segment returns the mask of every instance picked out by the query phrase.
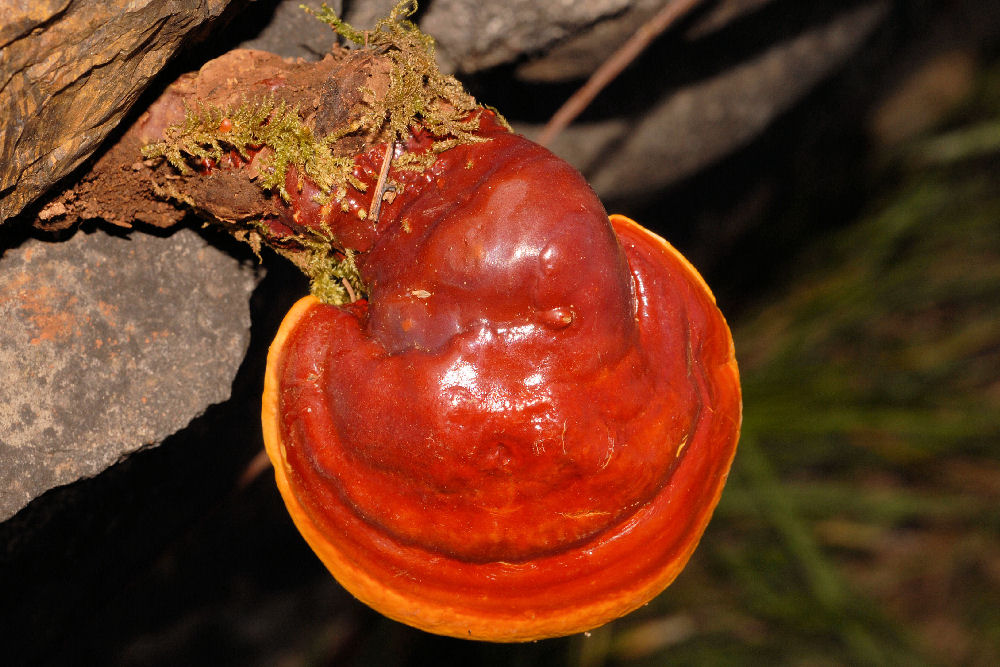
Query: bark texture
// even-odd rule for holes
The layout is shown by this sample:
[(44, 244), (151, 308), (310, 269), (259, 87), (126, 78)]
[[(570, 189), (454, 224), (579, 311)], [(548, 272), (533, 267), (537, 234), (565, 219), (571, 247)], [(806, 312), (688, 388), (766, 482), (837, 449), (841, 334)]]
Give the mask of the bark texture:
[(202, 0), (194, 3), (171, 0), (2, 0), (0, 8), (0, 119), (0, 222), (16, 214), (83, 162), (119, 123), (143, 91), (190, 34), (223, 11), (230, 0)]

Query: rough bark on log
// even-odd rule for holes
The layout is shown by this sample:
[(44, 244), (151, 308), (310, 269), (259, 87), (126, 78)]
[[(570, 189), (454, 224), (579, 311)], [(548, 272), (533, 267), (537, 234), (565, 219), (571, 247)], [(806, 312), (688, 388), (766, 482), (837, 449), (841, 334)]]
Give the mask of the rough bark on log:
[(190, 32), (222, 12), (230, 0), (209, 0), (181, 3), (170, 0), (146, 0), (141, 2), (81, 0), (1, 0), (0, 5), (0, 122), (0, 222), (12, 217), (86, 159), (122, 118)]
[(385, 86), (373, 83), (362, 66), (341, 63), (344, 50), (313, 63), (288, 59), (263, 51), (237, 49), (209, 62), (198, 72), (184, 75), (170, 86), (73, 186), (58, 194), (40, 212), (35, 226), (51, 229), (69, 228), (81, 220), (99, 218), (125, 228), (138, 221), (165, 229), (182, 219), (186, 209), (168, 201), (163, 191), (184, 188), (184, 198), (205, 217), (222, 223), (236, 223), (273, 213), (271, 201), (245, 172), (217, 173), (208, 178), (181, 179), (172, 167), (160, 162), (141, 159), (142, 145), (161, 140), (164, 127), (182, 122), (187, 108), (234, 108), (247, 101), (274, 99), (299, 109), (303, 116), (322, 124), (330, 114), (345, 113), (359, 100), (361, 86)]

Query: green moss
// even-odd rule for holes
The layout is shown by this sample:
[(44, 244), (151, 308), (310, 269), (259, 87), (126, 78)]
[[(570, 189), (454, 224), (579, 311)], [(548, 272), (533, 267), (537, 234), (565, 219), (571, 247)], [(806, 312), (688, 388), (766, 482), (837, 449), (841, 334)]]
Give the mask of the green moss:
[[(354, 176), (354, 157), (334, 155), (337, 141), (354, 134), (372, 143), (406, 141), (413, 127), (423, 127), (434, 139), (428, 152), (402, 154), (394, 158), (396, 169), (423, 170), (435, 161), (437, 154), (461, 144), (487, 141), (476, 134), (479, 124), (476, 101), (454, 77), (441, 74), (435, 60), (434, 41), (409, 20), (418, 7), (415, 1), (403, 0), (370, 31), (359, 31), (342, 20), (325, 4), (316, 12), (303, 7), (361, 48), (386, 58), (389, 64), (389, 82), (384, 96), (367, 90), (367, 110), (356, 120), (320, 138), (303, 120), (298, 108), (269, 97), (241, 103), (238, 107), (220, 108), (202, 104), (186, 109), (184, 121), (165, 130), (163, 141), (145, 146), (141, 151), (146, 158), (163, 158), (184, 175), (194, 174), (188, 161), (203, 159), (219, 160), (233, 150), (247, 160), (256, 160), (256, 183), (264, 190), (278, 192), (285, 201), (291, 200), (285, 185), (289, 167), (309, 177), (320, 188), (319, 202), (343, 201), (349, 185), (363, 192), (368, 187)], [(340, 247), (332, 233), (312, 231), (293, 236), (299, 250), (277, 249), (310, 276), (313, 294), (325, 302), (342, 304), (366, 293), (351, 251)], [(195, 203), (174, 187), (166, 194), (195, 208)], [(258, 223), (255, 237), (268, 241), (268, 230)]]
[(432, 146), (432, 152), (439, 153), (459, 143), (472, 143), (486, 140), (475, 134), (479, 124), (478, 116), (468, 117), (477, 106), (476, 101), (453, 76), (442, 74), (436, 65), (434, 39), (425, 34), (408, 18), (417, 11), (417, 1), (403, 0), (396, 5), (389, 16), (378, 21), (372, 31), (359, 31), (339, 18), (325, 3), (317, 12), (302, 6), (317, 18), (331, 26), (337, 34), (363, 48), (372, 50), (385, 56), (391, 61), (390, 82), (387, 94), (373, 104), (371, 110), (360, 120), (363, 127), (382, 130), (393, 140), (404, 140), (413, 124), (418, 124), (443, 141)]
[(343, 255), (339, 254), (323, 256), (318, 254), (312, 256), (305, 272), (310, 277), (310, 292), (322, 302), (337, 305), (342, 305), (353, 301), (366, 293), (366, 288), (361, 279), (355, 260), (354, 252), (348, 248)]
[(334, 156), (331, 149), (332, 139), (328, 138), (317, 140), (312, 131), (301, 119), (297, 108), (269, 97), (252, 102), (246, 102), (235, 108), (221, 108), (200, 104), (195, 108), (188, 108), (183, 122), (166, 128), (163, 142), (147, 145), (141, 150), (146, 158), (163, 157), (184, 175), (193, 173), (186, 160), (190, 158), (209, 158), (218, 161), (228, 150), (235, 150), (246, 160), (257, 150), (269, 149), (258, 165), (257, 183), (265, 190), (277, 190), (287, 202), (289, 195), (285, 188), (285, 179), (289, 166), (294, 166), (313, 180), (326, 195), (349, 184), (363, 191), (366, 187), (353, 176), (353, 158)]
[(430, 154), (397, 156), (396, 167), (420, 170), (432, 164), (435, 155), (460, 144), (486, 141), (475, 134), (479, 124), (478, 115), (469, 115), (478, 105), (454, 77), (441, 74), (435, 62), (434, 41), (407, 18), (415, 12), (418, 4), (411, 0), (398, 3), (389, 16), (379, 21), (372, 31), (358, 31), (338, 17), (326, 4), (313, 14), (344, 37), (389, 59), (391, 65), (387, 93), (381, 97), (372, 94), (369, 110), (352, 123), (320, 138), (302, 121), (298, 108), (270, 97), (246, 102), (235, 108), (220, 108), (202, 104), (187, 109), (183, 122), (165, 129), (163, 141), (145, 146), (142, 151), (145, 158), (164, 158), (184, 175), (192, 174), (188, 159), (220, 159), (228, 150), (235, 150), (246, 159), (259, 149), (270, 149), (260, 161), (257, 183), (266, 190), (277, 190), (286, 201), (285, 177), (290, 166), (309, 176), (327, 196), (350, 185), (364, 192), (366, 186), (354, 177), (352, 157), (335, 156), (331, 146), (347, 135), (361, 134), (390, 141), (404, 141), (413, 126), (421, 126), (435, 137)]
[[(183, 174), (194, 173), (186, 161), (191, 158), (209, 158), (218, 161), (227, 151), (234, 150), (247, 160), (257, 151), (262, 151), (256, 181), (262, 189), (277, 191), (287, 202), (290, 198), (285, 186), (287, 171), (290, 166), (307, 175), (317, 184), (326, 198), (336, 191), (345, 192), (348, 184), (362, 191), (367, 187), (353, 175), (354, 159), (347, 157), (335, 157), (330, 149), (334, 139), (316, 139), (311, 129), (302, 121), (296, 108), (268, 97), (255, 102), (246, 102), (235, 108), (219, 108), (203, 105), (187, 110), (183, 123), (167, 128), (163, 141), (143, 147), (143, 155), (148, 158), (162, 157)], [(332, 233), (319, 231), (296, 234), (293, 238), (301, 250), (284, 252), (310, 277), (313, 294), (325, 302), (340, 305), (366, 293), (351, 251), (341, 252)], [(196, 202), (175, 187), (168, 186), (157, 189), (160, 194), (196, 208)], [(261, 222), (250, 224), (257, 229), (256, 239), (268, 240), (269, 234)]]

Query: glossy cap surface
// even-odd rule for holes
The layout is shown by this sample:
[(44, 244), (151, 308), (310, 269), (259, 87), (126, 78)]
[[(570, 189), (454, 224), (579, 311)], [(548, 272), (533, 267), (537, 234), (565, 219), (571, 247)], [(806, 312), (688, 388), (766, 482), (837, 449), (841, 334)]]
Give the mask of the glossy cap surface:
[(263, 408), (265, 441), (283, 498), (299, 530), (332, 573), (353, 594), (387, 616), (434, 633), (494, 641), (521, 641), (568, 634), (599, 626), (649, 601), (676, 577), (692, 553), (719, 498), (737, 445), (741, 410), (738, 376), (730, 332), (707, 286), (691, 265), (665, 241), (623, 216), (605, 217), (598, 204), (537, 213), (524, 234), (510, 234), (503, 221), (519, 215), (519, 201), (537, 199), (537, 193), (516, 192), (518, 173), (530, 181), (530, 162), (513, 171), (513, 195), (499, 197), (492, 186), (479, 198), (492, 213), (430, 224), (406, 262), (383, 264), (369, 302), (336, 309), (306, 296), (287, 315), (269, 353)]

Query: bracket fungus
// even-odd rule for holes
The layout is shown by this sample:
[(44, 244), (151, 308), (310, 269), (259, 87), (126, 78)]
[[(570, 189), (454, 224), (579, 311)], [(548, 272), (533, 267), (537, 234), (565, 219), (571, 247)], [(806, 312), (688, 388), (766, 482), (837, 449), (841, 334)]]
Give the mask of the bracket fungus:
[[(392, 618), (435, 633), (496, 641), (518, 641), (568, 634), (598, 626), (649, 601), (674, 579), (691, 554), (718, 499), (734, 454), (740, 421), (739, 387), (731, 336), (708, 288), (693, 267), (668, 243), (625, 217), (607, 215), (583, 178), (564, 161), (518, 135), (496, 128), (489, 141), (450, 148), (417, 178), (400, 174), (404, 193), (383, 206), (376, 227), (366, 226), (356, 262), (369, 298), (339, 308), (306, 296), (287, 314), (269, 354), (263, 408), (265, 440), (286, 505), (306, 540), (338, 580), (357, 597)], [(325, 220), (332, 230), (358, 223), (339, 213)]]
[[(338, 32), (365, 42), (354, 54), (389, 76), (382, 90), (368, 77), (356, 115), (325, 121), (322, 109), (307, 122), (273, 103), (261, 113), (219, 114), (166, 133), (172, 143), (148, 147), (147, 156), (200, 164), (206, 170), (251, 171), (273, 196), (272, 212), (252, 222), (252, 234), (298, 261), (313, 279), (313, 291), (287, 313), (268, 355), (262, 414), (265, 442), (282, 496), (297, 527), (328, 569), (354, 595), (389, 617), (434, 633), (490, 641), (523, 641), (574, 633), (601, 625), (648, 602), (675, 578), (692, 554), (719, 499), (736, 448), (741, 418), (740, 388), (731, 335), (709, 289), (694, 268), (667, 242), (629, 219), (608, 214), (579, 172), (553, 154), (512, 131), (493, 111), (475, 105), (454, 80), (434, 70), (430, 42), (405, 20), (406, 1), (373, 32), (361, 34), (327, 16)], [(279, 124), (297, 143), (290, 149), (273, 136)]]

